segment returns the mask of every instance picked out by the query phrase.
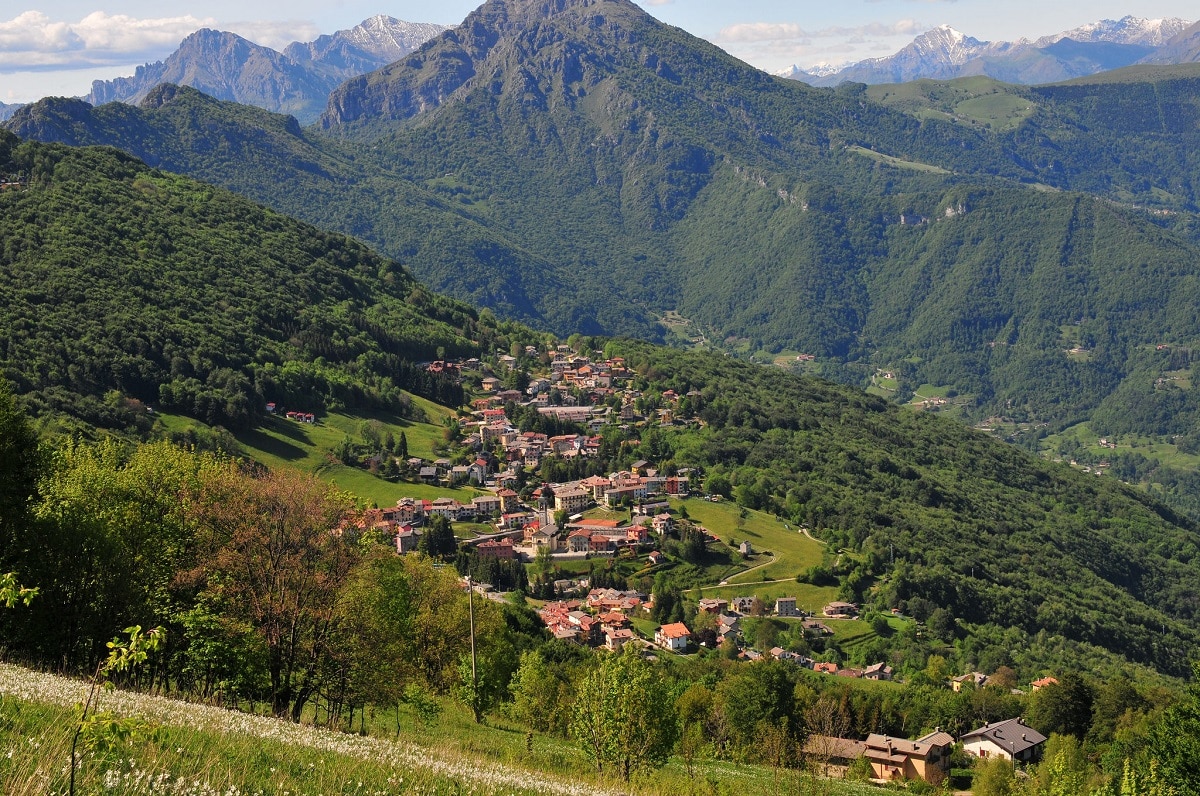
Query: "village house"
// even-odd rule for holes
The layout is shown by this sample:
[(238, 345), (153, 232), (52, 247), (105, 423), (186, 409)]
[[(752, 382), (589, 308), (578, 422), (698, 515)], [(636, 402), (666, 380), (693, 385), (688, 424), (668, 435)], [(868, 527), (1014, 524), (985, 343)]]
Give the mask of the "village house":
[(612, 554), (614, 547), (611, 538), (606, 535), (598, 533), (593, 533), (589, 539), (588, 553), (593, 554)]
[(752, 612), (755, 597), (751, 596), (738, 596), (731, 599), (731, 608), (738, 613), (745, 615)]
[(664, 485), (664, 490), (667, 495), (685, 497), (690, 494), (689, 476), (673, 476), (665, 478)]
[(835, 601), (828, 604), (824, 607), (823, 611), (826, 616), (851, 618), (858, 614), (858, 608), (856, 604), (839, 601)]
[(574, 553), (587, 553), (590, 546), (591, 532), (584, 530), (577, 530), (570, 533), (567, 540), (567, 551)]
[(618, 652), (622, 649), (624, 644), (635, 638), (633, 631), (628, 628), (614, 628), (605, 630), (605, 648), (614, 652)]
[(839, 668), (836, 663), (828, 662), (818, 662), (813, 664), (813, 670), (816, 672), (837, 675)]
[(973, 672), (962, 675), (952, 678), (950, 682), (952, 690), (957, 693), (961, 691), (963, 687), (969, 685), (975, 688), (982, 688), (988, 681), (988, 676), (979, 672)]
[(416, 530), (410, 525), (401, 525), (398, 529), (395, 538), (395, 545), (398, 554), (406, 554), (416, 550), (419, 542), (420, 532)]
[(873, 733), (866, 738), (864, 755), (871, 764), (874, 778), (886, 780), (923, 780), (931, 784), (940, 784), (945, 778), (949, 770), (950, 750), (954, 743), (953, 737), (944, 732), (936, 731), (915, 740), (899, 739)]
[(820, 636), (834, 635), (832, 629), (818, 620), (805, 620), (802, 624), (802, 628), (805, 633)]
[(702, 613), (707, 613), (716, 615), (720, 615), (727, 609), (729, 604), (727, 600), (716, 598), (701, 598), (698, 603), (698, 610)]
[(1058, 680), (1051, 676), (1047, 676), (1031, 682), (1031, 687), (1034, 692), (1050, 685), (1058, 685)]
[(644, 594), (631, 590), (601, 589), (597, 588), (590, 591), (587, 596), (586, 603), (588, 607), (602, 616), (609, 616), (609, 621), (612, 625), (612, 615), (622, 614), (627, 616), (639, 610), (643, 605)]
[(515, 560), (517, 557), (511, 539), (504, 538), (502, 539), (492, 539), (481, 542), (476, 548), (479, 556), (482, 558), (488, 557), (506, 560)]
[(482, 495), (473, 498), (471, 503), (476, 517), (491, 517), (496, 514), (500, 513), (502, 503), (499, 497), (494, 495)]
[(591, 501), (590, 492), (578, 487), (562, 487), (554, 493), (555, 511), (566, 511), (570, 515), (586, 509)]
[(676, 652), (686, 651), (691, 634), (687, 627), (681, 622), (660, 626), (655, 632), (655, 643), (664, 648)]
[(749, 557), (753, 555), (753, 548), (751, 543), (747, 540), (740, 543), (738, 547), (739, 553), (744, 557)]
[(882, 662), (866, 666), (862, 674), (863, 679), (874, 680), (878, 681), (885, 680), (891, 680), (894, 673), (893, 667)]
[(498, 491), (497, 496), (501, 503), (501, 512), (506, 514), (517, 511), (520, 507), (518, 494), (510, 488), (504, 488)]
[(1019, 762), (1029, 762), (1039, 759), (1046, 737), (1024, 723), (1021, 717), (991, 723), (964, 735), (960, 738), (965, 752), (979, 758), (987, 758), (998, 757)]
[(728, 638), (735, 639), (740, 636), (740, 616), (735, 614), (723, 613), (718, 616), (717, 638), (719, 644), (724, 642)]
[(579, 482), (580, 487), (590, 491), (593, 500), (597, 502), (603, 500), (605, 493), (611, 485), (610, 479), (601, 476), (591, 476)]
[(803, 612), (796, 607), (796, 598), (792, 597), (778, 597), (775, 603), (775, 612), (777, 616), (784, 617), (796, 617), (803, 616)]

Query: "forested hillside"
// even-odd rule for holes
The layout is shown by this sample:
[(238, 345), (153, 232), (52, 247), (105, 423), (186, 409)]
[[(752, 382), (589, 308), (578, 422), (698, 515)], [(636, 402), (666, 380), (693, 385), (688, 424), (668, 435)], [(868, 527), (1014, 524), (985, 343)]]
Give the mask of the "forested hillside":
[(836, 547), (863, 550), (864, 558), (843, 582), (843, 597), (887, 608), (915, 596), (931, 600), (973, 627), (969, 643), (988, 651), (986, 666), (1013, 665), (1010, 650), (1038, 648), (1054, 635), (1117, 652), (1130, 661), (1151, 661), (1162, 670), (1183, 674), (1197, 642), (1200, 607), (1192, 585), (1199, 574), (1200, 528), (1134, 489), (1042, 461), (947, 420), (902, 410), (883, 400), (817, 380), (803, 379), (718, 356), (704, 356), (629, 341), (610, 345), (642, 375), (650, 392), (699, 393), (689, 406), (704, 428), (666, 433), (662, 464), (702, 469), (707, 489), (816, 529)]
[(405, 411), (404, 389), (451, 404), (461, 403), (462, 389), (451, 380), (434, 377), (416, 363), (445, 356), (467, 356), (508, 341), (505, 329), (488, 314), (428, 292), (398, 265), (339, 235), (320, 232), (220, 189), (153, 169), (112, 149), (80, 149), (26, 142), (0, 130), (0, 172), (15, 180), (0, 196), (0, 329), (0, 370), (35, 409), (65, 413), (97, 426), (147, 429), (147, 404), (175, 410), (230, 427), (253, 426), (268, 401), (310, 412), (336, 406), (373, 406)]

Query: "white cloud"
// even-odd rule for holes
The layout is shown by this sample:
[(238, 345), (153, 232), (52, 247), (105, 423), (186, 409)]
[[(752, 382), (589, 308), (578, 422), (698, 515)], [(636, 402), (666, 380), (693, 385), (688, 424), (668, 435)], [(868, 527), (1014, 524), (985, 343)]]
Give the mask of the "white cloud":
[(875, 22), (853, 27), (835, 26), (812, 30), (795, 23), (774, 23), (752, 22), (733, 24), (721, 30), (713, 40), (732, 54), (769, 71), (777, 71), (794, 65), (843, 64), (896, 51), (929, 27), (917, 21), (906, 19), (889, 23)]
[(723, 28), (716, 37), (717, 43), (746, 43), (791, 40), (873, 38), (900, 36), (916, 36), (927, 28), (915, 20), (902, 20), (889, 24), (874, 22), (863, 26), (849, 27), (836, 26), (808, 32), (796, 23), (740, 23)]
[(314, 40), (323, 33), (313, 22), (304, 20), (253, 20), (255, 21), (233, 22), (221, 28), (260, 45), (280, 51), (293, 42), (308, 42)]
[(200, 28), (216, 24), (214, 19), (185, 16), (149, 19), (95, 12), (74, 23), (55, 21), (41, 11), (27, 11), (8, 21), (0, 21), (0, 71), (7, 72), (41, 69), (81, 69), (159, 59), (173, 50), (184, 37)]

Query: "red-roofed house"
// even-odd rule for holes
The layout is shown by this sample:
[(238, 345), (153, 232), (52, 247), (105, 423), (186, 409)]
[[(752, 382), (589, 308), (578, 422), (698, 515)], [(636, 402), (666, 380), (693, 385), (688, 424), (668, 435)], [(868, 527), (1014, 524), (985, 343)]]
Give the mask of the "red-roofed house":
[(661, 626), (656, 630), (655, 639), (656, 644), (672, 651), (681, 652), (686, 650), (691, 634), (687, 627), (681, 622)]

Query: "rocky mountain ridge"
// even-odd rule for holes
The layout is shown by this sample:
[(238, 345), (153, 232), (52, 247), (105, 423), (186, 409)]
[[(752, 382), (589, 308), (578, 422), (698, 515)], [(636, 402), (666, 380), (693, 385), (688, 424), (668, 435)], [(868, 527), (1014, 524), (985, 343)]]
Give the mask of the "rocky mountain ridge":
[[(977, 40), (945, 24), (917, 36), (911, 43), (891, 56), (869, 59), (837, 68), (827, 67), (805, 70), (795, 66), (778, 74), (817, 86), (835, 86), (849, 81), (871, 84), (907, 82), (918, 79), (942, 80), (983, 74), (1009, 83), (1034, 84), (1061, 81), (1140, 63), (1189, 63), (1197, 60), (1196, 40), (1199, 35), (1193, 23), (1177, 18), (1151, 19), (1127, 16), (1119, 20), (1103, 20), (1033, 40), (1023, 38), (1013, 42)], [(1193, 41), (1192, 49), (1179, 42)]]
[(281, 53), (229, 32), (203, 29), (186, 37), (178, 49), (163, 61), (138, 67), (133, 76), (94, 82), (86, 100), (95, 106), (114, 101), (137, 104), (157, 85), (168, 83), (191, 86), (220, 99), (252, 105), (275, 112), (292, 114), (305, 125), (315, 120), (325, 106), (329, 94), (344, 80), (376, 69), (398, 59), (446, 29), (440, 25), (407, 22), (379, 14), (351, 29), (322, 36), (310, 43), (293, 42)]

